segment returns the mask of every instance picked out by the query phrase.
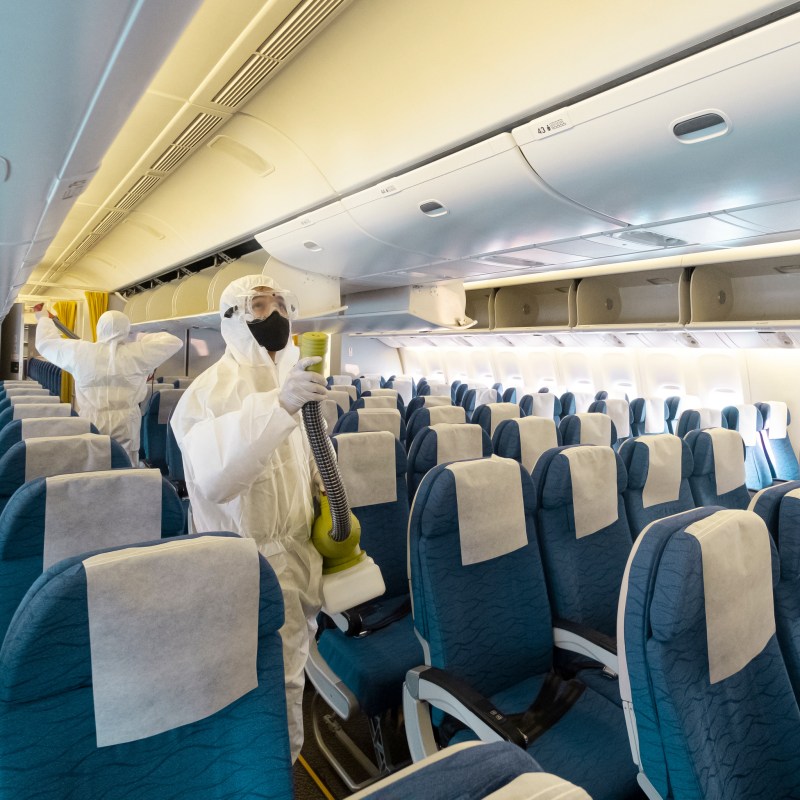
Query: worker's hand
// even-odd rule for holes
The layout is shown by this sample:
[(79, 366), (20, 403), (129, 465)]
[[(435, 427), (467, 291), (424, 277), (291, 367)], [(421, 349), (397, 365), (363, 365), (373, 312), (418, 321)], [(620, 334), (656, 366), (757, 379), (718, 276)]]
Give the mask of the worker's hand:
[(54, 316), (48, 312), (45, 308), (45, 303), (39, 303), (33, 307), (34, 314), (37, 320), (48, 317)]
[(327, 389), (325, 379), (316, 372), (306, 371), (307, 367), (320, 362), (321, 357), (308, 357), (300, 360), (289, 373), (279, 393), (279, 403), (289, 414), (295, 414), (306, 402), (321, 401), (327, 397)]

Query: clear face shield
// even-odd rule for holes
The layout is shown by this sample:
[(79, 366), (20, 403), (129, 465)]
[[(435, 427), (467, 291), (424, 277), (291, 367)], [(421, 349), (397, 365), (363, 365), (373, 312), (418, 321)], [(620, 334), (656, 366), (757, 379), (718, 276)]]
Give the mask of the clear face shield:
[(258, 287), (236, 299), (236, 304), (227, 310), (223, 316), (230, 318), (235, 314), (240, 315), (258, 344), (272, 353), (286, 348), (291, 328), (291, 320), (298, 316), (298, 303), (294, 293), (274, 290), (270, 287)]

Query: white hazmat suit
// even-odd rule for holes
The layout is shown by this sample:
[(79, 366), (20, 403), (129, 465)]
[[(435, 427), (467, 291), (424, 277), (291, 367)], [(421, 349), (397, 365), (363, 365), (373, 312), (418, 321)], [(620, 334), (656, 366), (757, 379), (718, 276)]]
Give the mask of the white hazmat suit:
[[(241, 313), (230, 313), (257, 286), (278, 287), (270, 277), (255, 275), (235, 280), (223, 291), (220, 304), (221, 333), (227, 348), (220, 360), (195, 379), (182, 396), (170, 421), (180, 448), (196, 531), (229, 530), (254, 539), (275, 571), (283, 591), (286, 621), (281, 629), (292, 761), (296, 760), (303, 741), (302, 704), (304, 669), (320, 606), (321, 557), (310, 542), (316, 470), (299, 413), (289, 413), (280, 402), (294, 379), (314, 374), (298, 375), (298, 350), (291, 342), (272, 359), (266, 349), (257, 343)], [(325, 393), (323, 380), (317, 376), (320, 392)], [(302, 397), (293, 408), (300, 409)]]
[(136, 341), (128, 341), (131, 321), (120, 311), (107, 311), (100, 316), (96, 325), (97, 343), (76, 339), (64, 339), (46, 312), (37, 312), (36, 349), (48, 360), (73, 375), (79, 415), (88, 419), (103, 433), (117, 440), (127, 452), (134, 467), (138, 464), (141, 417), (139, 404), (146, 396), (148, 375), (184, 346), (180, 338), (165, 332), (146, 334)]

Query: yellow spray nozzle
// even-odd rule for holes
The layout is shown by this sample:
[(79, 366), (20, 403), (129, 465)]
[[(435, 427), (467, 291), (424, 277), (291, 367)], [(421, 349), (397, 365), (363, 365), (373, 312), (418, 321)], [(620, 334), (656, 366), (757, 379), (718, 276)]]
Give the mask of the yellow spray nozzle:
[(322, 357), (322, 361), (318, 364), (307, 367), (307, 371), (314, 371), (322, 375), (324, 368), (324, 358), (328, 350), (328, 335), (324, 333), (311, 331), (301, 334), (299, 345), (302, 358), (318, 356)]
[(349, 536), (339, 543), (330, 537), (333, 526), (328, 497), (324, 495), (321, 499), (321, 510), (312, 527), (312, 543), (323, 558), (323, 574), (330, 574), (348, 569), (366, 558), (366, 553), (360, 549), (359, 545), (361, 530), (357, 519), (351, 512), (351, 530)]

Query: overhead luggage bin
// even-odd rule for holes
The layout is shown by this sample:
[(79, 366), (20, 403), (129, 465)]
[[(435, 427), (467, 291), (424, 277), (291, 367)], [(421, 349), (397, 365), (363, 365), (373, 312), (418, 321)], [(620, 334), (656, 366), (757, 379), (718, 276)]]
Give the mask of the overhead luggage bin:
[(212, 310), (209, 306), (209, 288), (214, 277), (221, 267), (212, 267), (194, 274), (181, 281), (173, 296), (172, 316), (181, 317), (205, 313)]
[(616, 229), (622, 226), (617, 221), (580, 207), (553, 192), (533, 173), (509, 133), (504, 133), (343, 199), (342, 203), (359, 226), (377, 239), (439, 258), (455, 259), (553, 240)]
[(160, 286), (153, 290), (148, 300), (146, 311), (146, 320), (162, 320), (171, 318), (173, 315), (173, 298), (181, 282), (171, 282)]
[(356, 225), (338, 200), (323, 207), (265, 231), (255, 236), (260, 245), (271, 255), (290, 266), (331, 277), (354, 278), (422, 266), (431, 262), (430, 256), (378, 241)]
[(127, 301), (123, 311), (129, 318), (132, 323), (143, 322), (147, 320), (147, 306), (150, 298), (154, 290), (151, 289), (135, 295)]
[(493, 325), (494, 308), (493, 307), (495, 290), (488, 288), (484, 289), (474, 289), (466, 291), (466, 300), (465, 309), (466, 315), (477, 321), (472, 331), (479, 330), (489, 330)]
[(575, 281), (563, 280), (507, 286), (497, 289), (494, 301), (494, 330), (547, 329), (566, 330), (575, 324)]
[(790, 134), (800, 126), (800, 106), (791, 100), (796, 94), (796, 76), (800, 67), (800, 15), (794, 14), (610, 90), (534, 120), (511, 132), (536, 173), (557, 192), (586, 207), (631, 224), (638, 225), (796, 198), (800, 184), (800, 164), (795, 137)]

